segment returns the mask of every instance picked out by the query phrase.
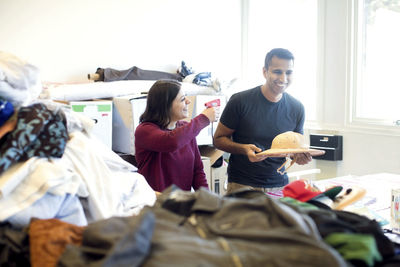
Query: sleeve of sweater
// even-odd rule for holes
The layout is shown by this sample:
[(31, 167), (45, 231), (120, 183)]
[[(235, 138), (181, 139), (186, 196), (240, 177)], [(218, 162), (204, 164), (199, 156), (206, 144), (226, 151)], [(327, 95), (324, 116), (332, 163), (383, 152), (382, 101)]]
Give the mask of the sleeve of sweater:
[(198, 190), (201, 187), (205, 187), (209, 190), (209, 186), (207, 182), (206, 175), (204, 171), (204, 167), (201, 159), (201, 155), (197, 145), (195, 138), (193, 142), (196, 149), (195, 159), (194, 166), (194, 172), (193, 177), (194, 177), (192, 186), (194, 190)]
[(176, 150), (187, 144), (193, 140), (199, 133), (202, 129), (206, 127), (210, 122), (208, 118), (205, 115), (201, 114), (194, 118), (188, 123), (182, 125), (171, 131), (167, 131), (163, 130), (157, 125), (153, 123), (146, 122), (142, 123), (136, 128), (135, 135), (135, 146), (144, 148), (148, 150), (160, 152), (171, 152)]

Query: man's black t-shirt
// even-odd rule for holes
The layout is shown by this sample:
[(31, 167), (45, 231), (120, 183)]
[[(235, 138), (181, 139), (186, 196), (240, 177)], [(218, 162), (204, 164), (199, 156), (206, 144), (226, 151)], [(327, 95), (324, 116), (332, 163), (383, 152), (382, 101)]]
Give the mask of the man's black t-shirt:
[[(284, 92), (280, 101), (275, 103), (270, 101), (265, 98), (261, 91), (261, 86), (232, 95), (225, 108), (220, 119), (221, 123), (234, 131), (232, 138), (234, 142), (245, 144), (253, 144), (264, 150), (269, 149), (275, 136), (286, 131), (293, 131), (303, 134), (304, 114), (304, 106), (298, 100)], [(286, 174), (282, 175), (276, 171), (284, 162), (285, 158), (268, 158), (261, 162), (249, 162), (247, 155), (235, 154), (231, 154), (228, 167), (228, 181), (255, 187), (263, 187), (265, 188), (285, 186), (288, 182), (288, 178)]]

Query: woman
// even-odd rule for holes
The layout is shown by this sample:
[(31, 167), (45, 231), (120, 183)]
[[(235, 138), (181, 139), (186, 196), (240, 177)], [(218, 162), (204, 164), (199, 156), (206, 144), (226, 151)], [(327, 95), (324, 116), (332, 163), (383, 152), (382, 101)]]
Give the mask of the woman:
[(199, 150), (197, 145), (196, 138), (200, 131), (214, 121), (216, 116), (214, 108), (210, 108), (206, 109), (200, 114), (191, 120), (190, 123), (181, 120), (188, 117), (188, 107), (190, 101), (181, 90), (181, 84), (173, 80), (159, 80), (150, 88), (147, 98), (147, 105), (145, 111), (140, 118), (140, 123), (135, 132), (135, 137), (136, 159), (139, 171), (146, 179), (151, 187), (156, 191), (161, 192), (170, 185), (174, 184), (184, 190), (198, 189), (201, 187), (208, 187)]

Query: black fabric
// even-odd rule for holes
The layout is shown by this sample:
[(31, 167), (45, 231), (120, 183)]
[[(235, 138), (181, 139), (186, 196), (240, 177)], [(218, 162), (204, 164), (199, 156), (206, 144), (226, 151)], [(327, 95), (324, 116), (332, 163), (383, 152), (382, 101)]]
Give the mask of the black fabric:
[(384, 234), (378, 222), (354, 213), (345, 211), (326, 209), (328, 210), (312, 210), (308, 212), (309, 216), (314, 220), (322, 237), (325, 237), (332, 233), (344, 232), (347, 233), (357, 233), (374, 235), (379, 251), (384, 259), (387, 258), (393, 257), (395, 253), (394, 249), (394, 245)]
[[(325, 238), (331, 234), (338, 233), (361, 234), (369, 235), (373, 237), (380, 253), (383, 258), (381, 262), (375, 262), (375, 266), (386, 266), (390, 267), (395, 266), (400, 266), (400, 245), (393, 242), (387, 237), (377, 221), (368, 218), (354, 213), (345, 211), (333, 210), (329, 207), (316, 201), (310, 201), (306, 203), (292, 199), (288, 204), (298, 211), (309, 215), (314, 221), (322, 237)], [(360, 262), (352, 261), (352, 265), (357, 266), (365, 266), (365, 262), (359, 261)], [(313, 206), (313, 208), (305, 207), (304, 204), (309, 204)], [(280, 200), (288, 200), (284, 198)], [(318, 209), (314, 208), (316, 205)]]
[(183, 77), (179, 74), (170, 73), (161, 71), (148, 70), (144, 70), (134, 66), (126, 70), (118, 70), (111, 68), (97, 68), (96, 73), (100, 75), (100, 79), (95, 81), (100, 81), (109, 82), (123, 80), (152, 80), (167, 79), (171, 79), (179, 81), (182, 81)]
[(96, 72), (95, 73), (99, 75), (99, 78), (95, 80), (95, 82), (99, 82), (102, 81), (103, 83), (104, 79), (104, 68), (97, 68)]
[(211, 167), (216, 168), (218, 168), (222, 166), (223, 164), (223, 156), (222, 156), (216, 160), (211, 166)]
[(29, 237), (28, 232), (24, 229), (14, 229), (10, 224), (6, 223), (2, 223), (0, 226), (0, 266), (8, 266), (12, 267), (23, 266), (30, 266), (29, 241)]
[(386, 259), (378, 265), (376, 266), (383, 267), (399, 267), (400, 265), (400, 254), (398, 255), (396, 255), (393, 257)]
[(317, 200), (319, 199), (312, 199), (306, 202), (310, 204), (311, 204), (319, 208), (326, 209), (330, 210), (331, 208), (327, 205), (324, 203), (320, 201)]

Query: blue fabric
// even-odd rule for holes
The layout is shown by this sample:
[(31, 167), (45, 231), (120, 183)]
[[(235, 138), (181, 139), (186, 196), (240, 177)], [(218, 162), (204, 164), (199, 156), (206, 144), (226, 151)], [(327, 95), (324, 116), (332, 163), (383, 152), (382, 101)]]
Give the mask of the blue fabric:
[(31, 219), (34, 218), (43, 219), (47, 219), (56, 218), (68, 223), (75, 224), (81, 226), (87, 226), (87, 221), (83, 209), (78, 197), (75, 195), (67, 194), (63, 196), (55, 195), (50, 193), (46, 193), (45, 195), (30, 206), (5, 220), (10, 223), (15, 227), (20, 228), (29, 225)]
[(184, 77), (189, 76), (187, 75), (193, 74), (193, 72), (191, 68), (187, 67), (184, 61), (182, 61), (181, 64), (181, 66), (179, 74)]
[(212, 85), (211, 76), (211, 72), (203, 72), (196, 74), (196, 75), (193, 80), (193, 84), (194, 83), (198, 85), (205, 86), (210, 86)]
[[(304, 106), (297, 100), (285, 92), (280, 101), (275, 103), (269, 101), (263, 96), (260, 85), (258, 87), (237, 93), (232, 96), (224, 109), (220, 122), (227, 127), (235, 131), (232, 136), (233, 141), (242, 144), (253, 144), (264, 150), (269, 149), (275, 136), (286, 131), (293, 131), (303, 134), (304, 114)], [(285, 186), (288, 182), (288, 178), (286, 174), (282, 175), (276, 171), (284, 162), (285, 158), (268, 158), (260, 162), (249, 162), (247, 155), (237, 154), (231, 154), (228, 166), (228, 181), (251, 186), (268, 188)]]
[(12, 104), (12, 103), (9, 102), (4, 100), (0, 99), (0, 126), (1, 126), (11, 117), (14, 112), (14, 108)]
[(68, 140), (68, 135), (65, 114), (61, 111), (52, 111), (42, 104), (36, 104), (26, 107), (21, 107), (18, 112), (18, 121), (15, 129), (6, 136), (4, 141), (0, 146), (0, 174), (5, 171), (15, 163), (23, 161), (35, 156), (40, 157), (54, 157), (61, 158), (64, 152), (65, 147)]
[(181, 66), (179, 70), (179, 74), (183, 77), (185, 78), (186, 77), (193, 74), (194, 76), (192, 83), (202, 86), (212, 86), (211, 72), (201, 72), (194, 75), (196, 73), (191, 69), (193, 68), (188, 67), (184, 61), (182, 61), (181, 64)]

